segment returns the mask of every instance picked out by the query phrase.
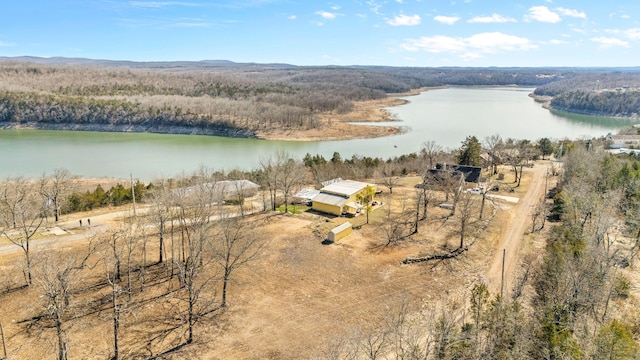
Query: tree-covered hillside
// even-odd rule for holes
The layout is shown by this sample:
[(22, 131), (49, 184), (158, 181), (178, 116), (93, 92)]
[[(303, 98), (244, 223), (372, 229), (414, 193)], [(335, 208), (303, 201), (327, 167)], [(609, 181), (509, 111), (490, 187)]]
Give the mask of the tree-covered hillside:
[(636, 72), (612, 72), (610, 73), (596, 73), (576, 74), (570, 77), (538, 87), (535, 91), (535, 95), (553, 97), (550, 104), (555, 109), (575, 113), (604, 116), (629, 117), (637, 118), (640, 113), (640, 74)]
[(204, 62), (146, 63), (91, 61), (58, 61), (54, 64), (44, 64), (31, 61), (8, 61), (0, 61), (0, 123), (12, 125), (21, 124), (111, 125), (132, 127), (138, 131), (170, 131), (163, 127), (197, 128), (204, 132), (225, 134), (231, 136), (251, 136), (260, 130), (295, 130), (318, 129), (327, 126), (319, 120), (320, 116), (330, 114), (338, 115), (350, 112), (357, 101), (381, 99), (389, 95), (426, 87), (455, 86), (503, 86), (512, 85), (538, 87), (535, 94), (554, 96), (552, 106), (561, 110), (602, 115), (633, 116), (638, 113), (636, 88), (640, 78), (635, 73), (597, 73), (567, 69), (519, 69), (349, 67), (301, 67), (283, 64), (239, 64), (227, 62)]

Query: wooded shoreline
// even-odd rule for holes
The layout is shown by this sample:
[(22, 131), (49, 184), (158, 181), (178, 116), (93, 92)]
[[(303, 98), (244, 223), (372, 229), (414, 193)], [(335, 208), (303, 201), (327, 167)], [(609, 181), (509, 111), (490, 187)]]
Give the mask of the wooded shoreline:
[(491, 87), (510, 86), (535, 88), (532, 98), (545, 100), (544, 108), (570, 113), (636, 119), (640, 116), (640, 75), (633, 72), (593, 71), (576, 69), (538, 68), (512, 69), (456, 68), (331, 67), (310, 67), (232, 64), (228, 66), (212, 66), (169, 64), (159, 70), (145, 63), (133, 68), (99, 63), (50, 65), (24, 61), (0, 61), (0, 128), (114, 132), (140, 132), (170, 134), (187, 134), (288, 141), (319, 141), (361, 139), (387, 136), (404, 132), (402, 126), (367, 126), (366, 123), (376, 123), (396, 120), (387, 108), (404, 104), (408, 101), (400, 97), (416, 95), (424, 91), (449, 87)]

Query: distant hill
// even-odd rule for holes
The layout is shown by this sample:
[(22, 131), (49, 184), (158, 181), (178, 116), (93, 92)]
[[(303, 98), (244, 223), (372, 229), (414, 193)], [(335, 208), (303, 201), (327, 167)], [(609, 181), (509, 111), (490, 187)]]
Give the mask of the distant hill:
[(115, 67), (158, 69), (185, 68), (233, 67), (255, 67), (276, 69), (287, 68), (295, 68), (295, 65), (274, 63), (272, 64), (240, 63), (227, 60), (178, 61), (148, 61), (108, 60), (81, 58), (55, 57), (38, 57), (30, 56), (10, 57), (0, 56), (0, 62), (30, 62), (48, 65), (81, 65), (92, 66)]

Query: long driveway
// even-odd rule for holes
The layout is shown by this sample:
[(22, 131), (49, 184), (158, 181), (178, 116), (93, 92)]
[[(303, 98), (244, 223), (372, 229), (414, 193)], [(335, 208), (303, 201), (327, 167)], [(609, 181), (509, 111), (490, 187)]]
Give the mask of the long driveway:
[(522, 247), (524, 235), (531, 223), (531, 215), (532, 207), (543, 197), (545, 178), (548, 167), (546, 164), (537, 164), (531, 169), (527, 169), (524, 171), (533, 172), (533, 177), (528, 190), (515, 207), (505, 229), (502, 230), (502, 235), (498, 249), (495, 254), (490, 265), (485, 274), (489, 289), (491, 293), (499, 293), (501, 288), (501, 281), (503, 250), (505, 251), (505, 273), (504, 277), (505, 281), (504, 288), (505, 292), (509, 289), (510, 281), (513, 277), (516, 266)]

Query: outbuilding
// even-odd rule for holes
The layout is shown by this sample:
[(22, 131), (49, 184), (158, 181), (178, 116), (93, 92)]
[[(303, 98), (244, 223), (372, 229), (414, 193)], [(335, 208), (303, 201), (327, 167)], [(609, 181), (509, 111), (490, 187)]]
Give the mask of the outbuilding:
[(352, 225), (350, 222), (346, 222), (329, 231), (328, 238), (329, 241), (334, 242), (338, 241), (338, 240), (342, 239), (351, 234), (352, 230)]
[(318, 211), (338, 216), (344, 213), (354, 215), (361, 211), (364, 204), (359, 204), (357, 195), (370, 186), (375, 189), (375, 185), (351, 180), (343, 180), (328, 185), (322, 188), (319, 194), (312, 199), (312, 209)]

